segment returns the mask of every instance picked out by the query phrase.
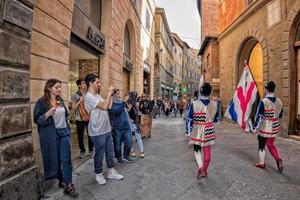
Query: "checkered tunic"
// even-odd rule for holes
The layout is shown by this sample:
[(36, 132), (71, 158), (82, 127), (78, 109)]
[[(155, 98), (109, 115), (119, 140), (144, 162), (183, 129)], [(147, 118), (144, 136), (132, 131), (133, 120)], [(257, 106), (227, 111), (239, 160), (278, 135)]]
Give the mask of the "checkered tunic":
[(264, 112), (261, 118), (261, 121), (258, 128), (259, 128), (259, 135), (266, 138), (275, 138), (278, 133), (280, 127), (280, 123), (279, 120), (283, 106), (281, 100), (278, 98), (276, 98), (275, 102), (273, 102), (269, 99), (268, 98), (264, 98), (262, 101), (262, 102), (264, 106)]
[(189, 137), (192, 144), (203, 146), (213, 145), (215, 142), (215, 130), (213, 124), (214, 119), (217, 114), (217, 103), (213, 101), (208, 101), (210, 102), (206, 105), (200, 100), (198, 100), (193, 102), (192, 107), (191, 105), (190, 113), (187, 119), (187, 134)]

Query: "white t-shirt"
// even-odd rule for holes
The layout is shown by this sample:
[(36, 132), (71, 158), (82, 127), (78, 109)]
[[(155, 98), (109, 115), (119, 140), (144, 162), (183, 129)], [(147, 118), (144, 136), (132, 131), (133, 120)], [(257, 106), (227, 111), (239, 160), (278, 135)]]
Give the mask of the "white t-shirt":
[(54, 122), (55, 124), (55, 128), (65, 128), (67, 127), (65, 113), (65, 108), (62, 106), (58, 106), (56, 109), (55, 114), (53, 116)]
[(110, 124), (108, 112), (100, 109), (96, 108), (97, 104), (102, 103), (104, 100), (101, 96), (97, 94), (93, 94), (89, 92), (87, 92), (85, 96), (84, 101), (85, 108), (89, 114), (90, 116), (88, 127), (88, 134), (91, 136), (96, 136), (105, 134), (109, 132), (111, 132), (111, 126)]

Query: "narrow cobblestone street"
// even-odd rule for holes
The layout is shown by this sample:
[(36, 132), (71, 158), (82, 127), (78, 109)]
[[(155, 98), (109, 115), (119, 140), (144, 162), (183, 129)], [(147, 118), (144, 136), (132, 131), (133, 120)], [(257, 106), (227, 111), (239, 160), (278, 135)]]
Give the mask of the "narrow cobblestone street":
[[(208, 177), (198, 180), (196, 178), (196, 163), (193, 156), (193, 150), (191, 146), (189, 148), (187, 139), (184, 134), (184, 121), (179, 118), (162, 118), (154, 121), (152, 137), (144, 140), (146, 156), (142, 161), (139, 157), (132, 163), (124, 164), (115, 166), (119, 172), (125, 176), (124, 181), (110, 181), (104, 186), (96, 184), (94, 177), (93, 160), (88, 161), (76, 170), (74, 174), (75, 184), (80, 194), (79, 199), (94, 200), (92, 199), (115, 200), (126, 200), (141, 199), (145, 200), (184, 199), (188, 200), (193, 199), (231, 199), (268, 199), (272, 200), (279, 199), (293, 200), (299, 199), (300, 189), (300, 171), (297, 169), (300, 164), (299, 155), (300, 147), (298, 142), (281, 138), (276, 141), (280, 154), (283, 159), (285, 169), (283, 174), (279, 174), (275, 162), (268, 152), (266, 158), (266, 170), (261, 170), (254, 167), (251, 164), (256, 161), (257, 153), (256, 154), (257, 144), (256, 136), (240, 133), (240, 129), (233, 125), (222, 123), (217, 126), (217, 138), (216, 145), (212, 150), (212, 159)], [(69, 199), (69, 197), (63, 195), (62, 190), (58, 189), (55, 183), (52, 189), (46, 192), (44, 199)]]

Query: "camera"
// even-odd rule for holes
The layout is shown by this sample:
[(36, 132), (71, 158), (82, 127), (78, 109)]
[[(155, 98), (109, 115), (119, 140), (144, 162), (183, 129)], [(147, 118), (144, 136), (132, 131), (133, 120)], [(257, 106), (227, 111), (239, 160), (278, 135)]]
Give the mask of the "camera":
[(114, 89), (113, 94), (116, 95), (119, 91), (119, 89)]

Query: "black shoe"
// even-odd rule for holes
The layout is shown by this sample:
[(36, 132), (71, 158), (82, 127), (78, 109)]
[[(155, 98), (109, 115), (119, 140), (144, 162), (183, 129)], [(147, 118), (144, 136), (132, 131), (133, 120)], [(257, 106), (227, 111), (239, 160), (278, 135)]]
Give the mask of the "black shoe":
[(64, 191), (64, 193), (71, 196), (72, 197), (77, 198), (78, 197), (78, 193), (75, 189), (74, 185), (72, 184), (68, 186), (67, 186)]
[(278, 161), (277, 159), (277, 164), (278, 170), (281, 174), (282, 173), (284, 168), (283, 167), (283, 163), (281, 159), (279, 159)]
[(123, 159), (121, 158), (117, 158), (117, 163), (122, 164), (123, 163)]
[(65, 191), (66, 185), (64, 182), (60, 181), (59, 180), (58, 187), (64, 189)]

